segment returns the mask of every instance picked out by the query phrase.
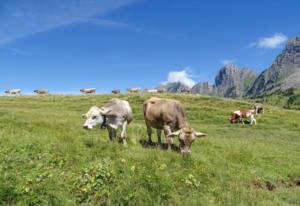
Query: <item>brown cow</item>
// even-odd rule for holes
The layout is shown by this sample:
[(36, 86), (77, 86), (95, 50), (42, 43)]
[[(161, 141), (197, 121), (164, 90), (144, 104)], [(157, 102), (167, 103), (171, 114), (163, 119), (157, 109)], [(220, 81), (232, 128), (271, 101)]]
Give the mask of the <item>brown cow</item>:
[(36, 89), (35, 88), (34, 93), (41, 95), (49, 94), (49, 90), (47, 89)]
[(256, 114), (263, 113), (264, 113), (264, 107), (262, 103), (255, 103), (253, 107), (255, 111)]
[(161, 146), (161, 130), (164, 130), (165, 135), (168, 146), (168, 149), (170, 149), (173, 142), (173, 138), (178, 135), (180, 149), (181, 153), (191, 153), (191, 145), (196, 138), (208, 135), (200, 132), (196, 132), (189, 126), (185, 112), (180, 102), (175, 100), (169, 99), (164, 99), (155, 97), (151, 97), (151, 98), (144, 102), (143, 108), (144, 110), (144, 117), (147, 128), (147, 131), (149, 143), (152, 143), (151, 137), (152, 131), (151, 127), (157, 129), (158, 142)]

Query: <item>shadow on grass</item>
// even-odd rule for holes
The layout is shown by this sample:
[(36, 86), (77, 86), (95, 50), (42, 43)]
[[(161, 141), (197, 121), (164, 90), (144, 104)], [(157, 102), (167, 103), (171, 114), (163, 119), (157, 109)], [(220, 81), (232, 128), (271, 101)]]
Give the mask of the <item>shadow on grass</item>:
[[(146, 140), (142, 139), (139, 142), (143, 148), (159, 148), (163, 150), (168, 150), (168, 145), (166, 143), (162, 143), (161, 145), (157, 143), (153, 142), (150, 142)], [(171, 146), (171, 150), (175, 152), (179, 152), (178, 153), (180, 152), (180, 148), (177, 146), (173, 144)]]

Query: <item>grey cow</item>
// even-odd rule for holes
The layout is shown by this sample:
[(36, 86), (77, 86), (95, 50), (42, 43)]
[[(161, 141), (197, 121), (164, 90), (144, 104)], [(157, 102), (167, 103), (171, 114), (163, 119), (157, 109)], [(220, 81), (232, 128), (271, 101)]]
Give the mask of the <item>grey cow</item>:
[(132, 109), (128, 101), (122, 100), (114, 98), (107, 103), (103, 107), (92, 106), (87, 113), (82, 115), (86, 120), (83, 126), (84, 129), (92, 129), (95, 127), (99, 126), (99, 128), (107, 128), (110, 140), (116, 139), (117, 129), (122, 127), (121, 137), (123, 144), (126, 145), (127, 143), (127, 128), (129, 123), (133, 120)]

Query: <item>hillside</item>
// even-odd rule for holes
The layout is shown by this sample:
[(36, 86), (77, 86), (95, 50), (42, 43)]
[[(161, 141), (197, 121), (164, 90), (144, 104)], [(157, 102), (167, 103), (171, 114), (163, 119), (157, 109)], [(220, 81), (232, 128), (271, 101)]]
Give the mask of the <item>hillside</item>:
[(252, 106), (251, 102), (185, 95), (164, 95), (164, 97), (179, 99), (185, 107), (191, 124), (195, 129), (208, 133), (208, 138), (196, 140), (192, 147), (192, 155), (182, 155), (174, 151), (169, 152), (158, 148), (147, 148), (143, 146), (146, 139), (146, 129), (144, 125), (142, 113), (142, 103), (150, 96), (146, 95), (127, 95), (119, 97), (129, 100), (134, 110), (134, 121), (129, 126), (129, 145), (125, 147), (115, 142), (109, 142), (106, 131), (98, 129), (87, 131), (82, 129), (83, 120), (80, 115), (85, 112), (93, 105), (102, 105), (113, 96), (107, 95), (68, 96), (0, 97), (0, 205), (194, 205), (300, 205), (300, 112), (285, 110), (267, 105), (265, 114), (257, 117), (258, 125), (231, 125), (228, 121), (231, 111)]

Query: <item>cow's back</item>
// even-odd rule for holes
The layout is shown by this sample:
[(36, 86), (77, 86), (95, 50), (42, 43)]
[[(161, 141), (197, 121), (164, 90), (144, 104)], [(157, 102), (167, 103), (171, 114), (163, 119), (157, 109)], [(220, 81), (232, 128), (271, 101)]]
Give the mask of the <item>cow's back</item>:
[(172, 130), (177, 130), (181, 128), (186, 125), (186, 116), (182, 106), (181, 103), (175, 100), (169, 99), (164, 99), (153, 97), (152, 97), (144, 103), (143, 107), (144, 111), (144, 117), (147, 125), (158, 129), (162, 129), (164, 125), (168, 125), (171, 126)]
[(133, 117), (132, 110), (128, 101), (122, 100), (115, 98), (113, 98), (107, 103), (102, 107), (104, 107), (111, 110), (111, 111), (109, 114), (113, 116), (122, 117), (126, 118), (129, 124), (133, 119)]

